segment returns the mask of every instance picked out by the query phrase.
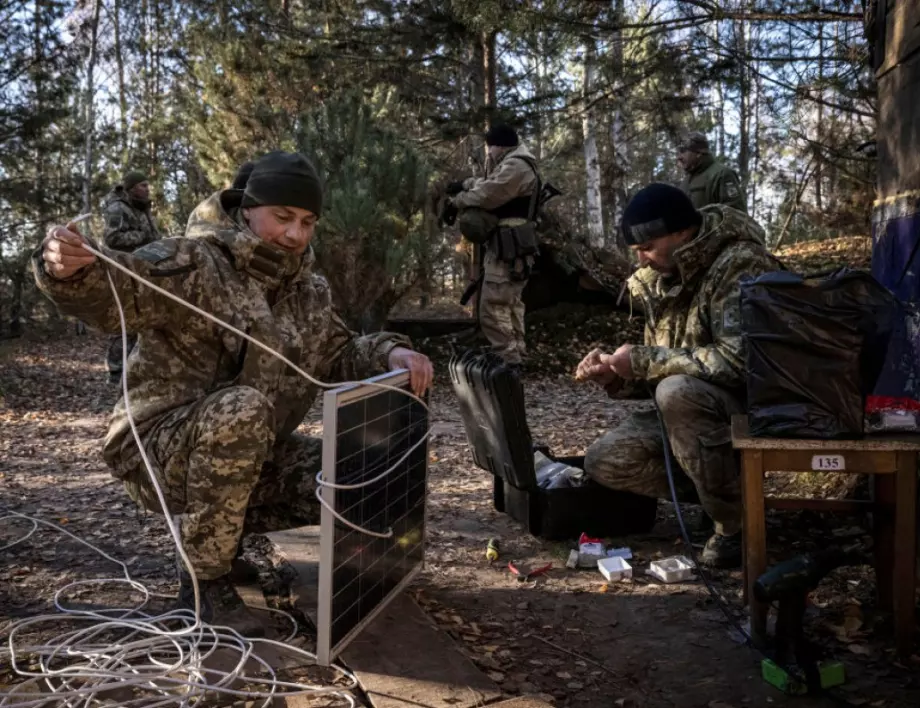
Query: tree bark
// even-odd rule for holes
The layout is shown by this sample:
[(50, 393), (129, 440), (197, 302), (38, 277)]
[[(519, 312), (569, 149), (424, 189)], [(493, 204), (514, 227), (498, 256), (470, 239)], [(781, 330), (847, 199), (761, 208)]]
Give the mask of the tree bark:
[(128, 106), (125, 79), (125, 71), (122, 40), (121, 19), (121, 0), (113, 0), (113, 8), (112, 12), (114, 32), (114, 48), (117, 72), (121, 147), (121, 168), (126, 167), (129, 152), (128, 123)]
[[(750, 84), (749, 67), (743, 62), (739, 61), (739, 151), (738, 155), (739, 173), (744, 190), (749, 182), (750, 159)], [(735, 37), (738, 57), (747, 55), (747, 45), (744, 21), (735, 21)]]
[(597, 144), (595, 107), (592, 105), (594, 78), (596, 66), (596, 45), (593, 37), (585, 36), (583, 48), (583, 91), (584, 107), (582, 119), (583, 141), (586, 177), (586, 215), (587, 227), (590, 243), (595, 247), (603, 246), (604, 232), (600, 166)]
[(482, 48), (484, 91), (483, 97), (484, 103), (484, 129), (488, 130), (491, 128), (496, 108), (497, 82), (496, 50), (496, 42), (497, 32), (493, 30), (487, 30), (482, 33)]
[(613, 100), (610, 134), (613, 156), (613, 163), (611, 191), (613, 202), (611, 212), (614, 228), (609, 229), (607, 236), (608, 245), (619, 247), (616, 225), (620, 223), (627, 200), (626, 178), (631, 172), (631, 160), (626, 130), (625, 99), (622, 92), (622, 78), (624, 71), (623, 44), (622, 32), (619, 28), (625, 23), (625, 0), (614, 0), (615, 23), (618, 29), (614, 32), (611, 45), (611, 60), (613, 77), (616, 83)]
[(94, 109), (95, 93), (94, 76), (97, 57), (97, 45), (98, 27), (101, 8), (101, 0), (93, 0), (93, 10), (90, 28), (90, 42), (86, 70), (85, 111), (84, 177), (83, 182), (83, 213), (89, 213), (92, 209), (92, 185), (94, 170), (94, 137), (95, 113)]
[(469, 108), (470, 122), (469, 128), (470, 134), (470, 139), (468, 143), (467, 158), (474, 175), (478, 176), (482, 174), (482, 166), (484, 162), (483, 149), (484, 142), (481, 136), (482, 123), (485, 113), (485, 105), (486, 85), (484, 47), (480, 37), (472, 43), (471, 49), (470, 70), (470, 104)]

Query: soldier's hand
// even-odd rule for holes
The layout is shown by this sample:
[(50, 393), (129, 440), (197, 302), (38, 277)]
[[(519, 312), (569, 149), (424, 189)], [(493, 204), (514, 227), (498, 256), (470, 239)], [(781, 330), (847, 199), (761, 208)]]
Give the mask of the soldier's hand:
[(575, 376), (576, 380), (581, 381), (593, 381), (605, 386), (613, 382), (616, 378), (616, 373), (603, 361), (603, 357), (611, 355), (606, 354), (600, 349), (594, 349), (580, 362), (576, 369)]
[(631, 363), (631, 351), (634, 345), (628, 344), (623, 344), (612, 354), (603, 354), (600, 356), (601, 362), (607, 366), (617, 375), (624, 379), (628, 380), (634, 378), (634, 374)]
[(433, 367), (428, 357), (412, 350), (402, 347), (396, 347), (389, 353), (388, 362), (391, 370), (402, 369), (407, 369), (410, 376), (410, 385), (414, 395), (421, 396), (430, 386), (433, 379)]
[(45, 264), (44, 268), (54, 279), (67, 279), (96, 261), (96, 256), (83, 249), (81, 245), (85, 241), (75, 226), (69, 223), (65, 226), (54, 226), (49, 229), (46, 237), (43, 242), (42, 258)]

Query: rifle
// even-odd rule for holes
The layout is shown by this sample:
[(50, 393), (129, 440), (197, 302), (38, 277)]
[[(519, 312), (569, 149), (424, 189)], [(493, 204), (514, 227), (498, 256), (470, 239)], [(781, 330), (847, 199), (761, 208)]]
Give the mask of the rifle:
[(460, 300), (460, 304), (464, 306), (467, 305), (481, 285), (484, 278), (484, 274), (482, 271), (476, 280), (470, 282), (463, 293)]

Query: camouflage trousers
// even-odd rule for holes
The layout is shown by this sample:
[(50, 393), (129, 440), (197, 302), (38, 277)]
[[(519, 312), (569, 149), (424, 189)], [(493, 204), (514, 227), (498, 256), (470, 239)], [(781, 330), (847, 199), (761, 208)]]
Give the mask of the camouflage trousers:
[[(123, 367), (123, 347), (121, 334), (110, 338), (106, 358), (107, 368), (111, 378), (121, 377)], [(137, 342), (137, 335), (128, 333), (128, 354), (130, 354)]]
[(485, 271), (479, 294), (478, 313), (480, 328), (492, 346), (493, 350), (509, 364), (521, 364), (525, 353), (524, 324), (525, 309), (522, 296), (527, 280), (513, 281), (510, 276), (508, 265), (497, 261), (491, 253), (487, 251), (484, 266)]
[[(742, 511), (738, 465), (731, 443), (730, 417), (743, 411), (742, 402), (726, 390), (693, 377), (679, 375), (668, 377), (657, 385), (655, 396), (666, 426), (674, 460), (675, 483), (680, 501), (698, 501), (713, 519), (717, 533), (730, 534), (740, 531)], [(590, 446), (586, 452), (585, 471), (590, 477), (607, 487), (659, 498), (671, 498), (664, 458), (664, 449), (657, 415), (654, 409), (633, 414)]]
[[(259, 391), (248, 387), (231, 387), (213, 393), (202, 400), (171, 412), (143, 438), (171, 513), (178, 520), (183, 546), (199, 578), (212, 579), (228, 573), (241, 538), (248, 533), (261, 533), (319, 523), (319, 503), (315, 496), (315, 476), (321, 468), (321, 439), (296, 435), (275, 442), (271, 404)], [(133, 501), (154, 512), (162, 510), (144, 468), (124, 482)]]

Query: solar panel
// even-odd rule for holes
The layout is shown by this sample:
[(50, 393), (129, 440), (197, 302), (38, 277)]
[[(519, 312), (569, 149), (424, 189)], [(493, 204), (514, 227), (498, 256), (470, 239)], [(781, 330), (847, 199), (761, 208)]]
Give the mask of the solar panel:
[[(348, 527), (323, 506), (321, 520), (317, 655), (318, 664), (328, 665), (357, 634), (415, 577), (422, 567), (425, 536), (425, 512), (429, 446), (424, 441), (385, 477), (359, 489), (322, 488), (323, 500), (351, 523), (382, 535), (392, 528), (393, 534), (388, 538), (375, 537)], [(428, 431), (428, 412), (419, 402), (403, 394), (362, 383), (327, 391), (324, 396), (323, 476), (326, 481), (338, 485), (352, 485), (373, 480), (399, 461)], [(409, 390), (409, 374), (403, 371), (381, 375), (369, 380)]]

